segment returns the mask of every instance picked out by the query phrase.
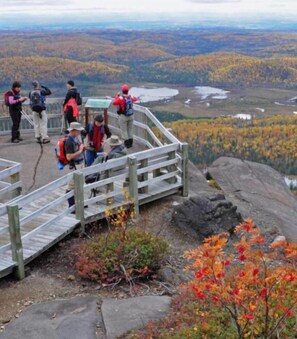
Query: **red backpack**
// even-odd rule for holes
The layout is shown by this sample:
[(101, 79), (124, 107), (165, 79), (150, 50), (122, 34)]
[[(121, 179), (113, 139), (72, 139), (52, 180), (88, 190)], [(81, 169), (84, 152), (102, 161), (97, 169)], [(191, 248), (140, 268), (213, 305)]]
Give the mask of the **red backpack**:
[(10, 106), (9, 102), (9, 98), (12, 94), (11, 90), (9, 90), (5, 92), (4, 95), (4, 104), (9, 107)]
[(56, 155), (57, 161), (63, 164), (64, 166), (68, 164), (69, 162), (66, 157), (65, 148), (65, 142), (67, 138), (67, 136), (65, 136), (59, 140), (55, 148)]

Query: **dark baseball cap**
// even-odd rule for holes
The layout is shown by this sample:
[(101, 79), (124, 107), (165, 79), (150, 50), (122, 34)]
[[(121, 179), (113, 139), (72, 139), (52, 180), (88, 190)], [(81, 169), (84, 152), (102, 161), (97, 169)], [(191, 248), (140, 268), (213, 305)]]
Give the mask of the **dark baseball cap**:
[(96, 121), (102, 123), (104, 120), (103, 116), (100, 114), (98, 115), (96, 115), (94, 119)]

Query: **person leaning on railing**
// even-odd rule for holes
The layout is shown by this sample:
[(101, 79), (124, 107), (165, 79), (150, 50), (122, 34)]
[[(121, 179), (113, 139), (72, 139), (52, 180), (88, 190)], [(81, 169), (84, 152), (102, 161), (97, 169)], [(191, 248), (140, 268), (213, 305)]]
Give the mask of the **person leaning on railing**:
[[(107, 140), (105, 144), (105, 148), (109, 148), (109, 152), (102, 152), (95, 160), (93, 164), (94, 165), (96, 165), (112, 159), (116, 159), (127, 155), (127, 150), (123, 143), (117, 135), (111, 135), (111, 137)], [(94, 174), (89, 177), (89, 183), (99, 180), (103, 180), (107, 178), (108, 174), (113, 175), (118, 172), (124, 169), (126, 167), (124, 166), (117, 166), (119, 167), (112, 168), (111, 171), (103, 171), (99, 173)], [(97, 189), (97, 192), (101, 192), (102, 189)]]
[(127, 149), (133, 146), (133, 130), (134, 118), (133, 103), (139, 100), (134, 96), (129, 95), (129, 87), (126, 83), (122, 87), (122, 91), (117, 94), (113, 101), (113, 105), (117, 106), (117, 112), (119, 116), (119, 124), (120, 126), (122, 139), (124, 140), (124, 144)]

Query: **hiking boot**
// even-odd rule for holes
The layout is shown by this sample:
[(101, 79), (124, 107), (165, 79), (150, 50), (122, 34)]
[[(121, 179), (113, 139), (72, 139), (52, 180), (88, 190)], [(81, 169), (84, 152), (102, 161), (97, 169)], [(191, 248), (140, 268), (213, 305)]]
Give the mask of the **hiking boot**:
[(19, 140), (17, 139), (11, 139), (11, 142), (14, 143), (19, 143)]
[(45, 144), (50, 143), (50, 140), (48, 139), (43, 139), (42, 143)]
[(124, 144), (126, 148), (130, 148), (129, 147), (130, 144), (129, 139), (128, 139), (124, 141)]
[(36, 138), (36, 142), (40, 144), (41, 143), (41, 139), (42, 138), (38, 137)]
[(129, 144), (129, 148), (131, 148), (133, 145), (133, 138), (129, 139), (128, 140)]
[(19, 141), (23, 141), (23, 138), (19, 137), (16, 139)]

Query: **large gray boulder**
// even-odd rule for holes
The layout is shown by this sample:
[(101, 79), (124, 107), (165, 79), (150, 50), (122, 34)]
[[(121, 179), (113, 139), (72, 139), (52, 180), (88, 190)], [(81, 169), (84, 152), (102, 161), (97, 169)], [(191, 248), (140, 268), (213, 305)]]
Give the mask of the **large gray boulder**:
[(209, 172), (214, 179), (218, 182), (226, 197), (236, 205), (244, 218), (251, 217), (265, 234), (274, 237), (278, 234), (282, 234), (289, 240), (297, 241), (297, 199), (290, 191), (285, 182), (283, 176), (269, 166), (261, 164), (228, 157), (221, 157), (213, 163), (213, 165), (209, 168)]
[(123, 300), (107, 299), (103, 300), (101, 310), (107, 339), (114, 339), (130, 331), (144, 327), (149, 320), (158, 320), (165, 316), (169, 313), (171, 298), (166, 296), (145, 296), (141, 297), (137, 297)]
[(100, 315), (98, 311), (98, 305), (99, 299), (91, 296), (85, 297), (78, 297), (68, 300), (58, 300), (34, 305), (25, 310), (21, 316), (13, 322), (7, 326), (5, 332), (0, 335), (0, 339), (83, 339), (97, 339), (96, 328), (100, 321)]
[(174, 207), (174, 210), (172, 216), (172, 223), (177, 226), (184, 229), (190, 229), (195, 230), (198, 237), (202, 240), (206, 237), (224, 232), (228, 232), (232, 233), (235, 227), (242, 221), (242, 217), (237, 211), (237, 207), (232, 204), (231, 202), (226, 200), (223, 194), (204, 192), (199, 192), (199, 195), (193, 196), (186, 200), (182, 203)]

